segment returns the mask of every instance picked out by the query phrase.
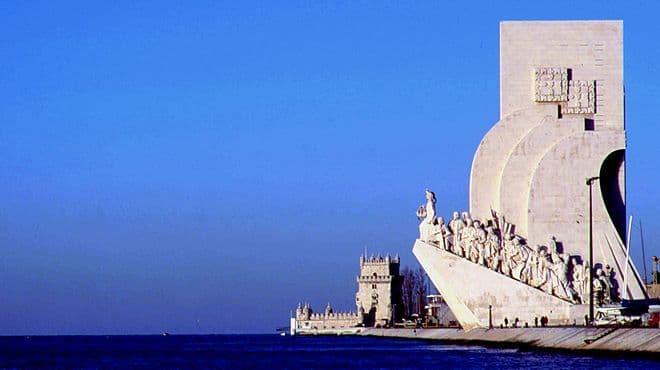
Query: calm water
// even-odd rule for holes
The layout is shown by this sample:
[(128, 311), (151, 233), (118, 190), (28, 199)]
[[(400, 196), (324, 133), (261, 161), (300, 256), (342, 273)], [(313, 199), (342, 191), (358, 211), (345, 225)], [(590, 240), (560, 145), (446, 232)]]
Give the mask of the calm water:
[(282, 337), (274, 335), (259, 335), (177, 336), (124, 336), (14, 337), (0, 337), (0, 369), (28, 368), (49, 369), (195, 369), (218, 368), (226, 369), (261, 368), (368, 369), (389, 369), (488, 368), (494, 369), (517, 368), (541, 368), (564, 369), (590, 368), (599, 369), (660, 369), (660, 360), (577, 355), (521, 351), (510, 349), (488, 349), (476, 346), (463, 346), (445, 345), (420, 341), (354, 337)]

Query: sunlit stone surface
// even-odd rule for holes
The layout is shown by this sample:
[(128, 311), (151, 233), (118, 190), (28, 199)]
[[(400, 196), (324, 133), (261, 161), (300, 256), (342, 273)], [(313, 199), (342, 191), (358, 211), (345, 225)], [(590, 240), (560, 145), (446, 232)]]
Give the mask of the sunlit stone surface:
[[(500, 26), (500, 119), (483, 138), (474, 157), (470, 181), (470, 213), (460, 219), (481, 222), (466, 236), (470, 241), (466, 244), (450, 225), (439, 222), (428, 203), (417, 212), (421, 220), (420, 237), (413, 251), (464, 327), (486, 326), (489, 322), (489, 309), (496, 326), (505, 316), (510, 321), (517, 317), (524, 323), (544, 314), (553, 322), (569, 324), (580, 319), (588, 299), (588, 263), (589, 189), (585, 179), (599, 177), (593, 184), (593, 257), (599, 301), (605, 303), (623, 298), (644, 298), (644, 287), (634, 266), (629, 264), (624, 290), (626, 216), (625, 199), (625, 137), (623, 79), (623, 25), (621, 21), (560, 21), (556, 22), (502, 22)], [(500, 227), (495, 233), (502, 239), (520, 240), (524, 256), (513, 258), (516, 272), (487, 267), (504, 261), (490, 260), (484, 255), (508, 256), (496, 248), (479, 248), (483, 243), (473, 242), (493, 233), (486, 228), (490, 225)], [(530, 266), (545, 265), (547, 259), (548, 270), (531, 277)], [(471, 252), (465, 249), (471, 243), (476, 245)], [(443, 201), (439, 190), (438, 201)]]

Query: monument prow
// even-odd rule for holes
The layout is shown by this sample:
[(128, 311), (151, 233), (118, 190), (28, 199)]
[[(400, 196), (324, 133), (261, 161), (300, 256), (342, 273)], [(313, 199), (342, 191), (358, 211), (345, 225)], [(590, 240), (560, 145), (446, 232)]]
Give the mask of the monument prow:
[[(549, 325), (570, 325), (577, 321), (582, 323), (587, 309), (582, 305), (575, 305), (570, 301), (548, 294), (543, 291), (465, 259), (427, 242), (417, 240), (412, 251), (418, 259), (438, 290), (442, 293), (445, 300), (464, 330), (470, 330), (478, 327), (487, 328), (491, 326), (511, 325), (518, 319), (517, 327), (531, 326), (543, 316), (547, 317)], [(461, 283), (456, 285), (456, 273), (461, 270)], [(480, 277), (475, 279), (469, 277)]]

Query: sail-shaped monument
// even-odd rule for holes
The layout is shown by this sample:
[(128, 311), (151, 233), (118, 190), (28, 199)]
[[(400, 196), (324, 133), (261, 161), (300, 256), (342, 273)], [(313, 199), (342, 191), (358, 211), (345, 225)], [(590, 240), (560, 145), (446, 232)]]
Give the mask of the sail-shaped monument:
[(504, 322), (532, 325), (544, 316), (550, 324), (583, 323), (592, 306), (604, 305), (622, 299), (645, 299), (644, 285), (634, 266), (626, 257), (625, 133), (623, 73), (623, 21), (560, 21), (520, 22), (500, 23), (500, 117), (481, 142), (475, 153), (471, 170), (469, 211), (453, 213), (445, 225), (435, 213), (436, 194), (427, 189), (426, 202), (416, 213), (420, 220), (420, 237), (415, 241), (413, 252), (464, 328), (498, 326)]

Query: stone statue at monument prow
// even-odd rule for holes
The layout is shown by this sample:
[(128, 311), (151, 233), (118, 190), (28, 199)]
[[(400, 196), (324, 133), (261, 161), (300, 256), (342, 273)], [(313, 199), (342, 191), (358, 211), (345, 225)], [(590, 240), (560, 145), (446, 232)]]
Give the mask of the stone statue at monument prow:
[(434, 239), (435, 233), (435, 227), (437, 222), (436, 217), (436, 198), (434, 192), (427, 189), (425, 191), (426, 200), (426, 204), (419, 207), (417, 211), (417, 216), (421, 221), (419, 227), (420, 235), (420, 239), (424, 241), (431, 241), (431, 239)]

